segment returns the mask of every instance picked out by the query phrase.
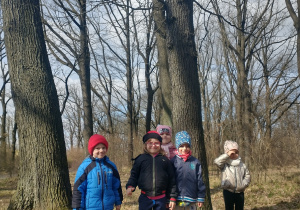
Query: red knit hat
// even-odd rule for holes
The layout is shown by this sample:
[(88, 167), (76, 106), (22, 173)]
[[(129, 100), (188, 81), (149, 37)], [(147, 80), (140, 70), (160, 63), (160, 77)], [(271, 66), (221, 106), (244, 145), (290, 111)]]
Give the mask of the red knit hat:
[(93, 151), (95, 146), (99, 144), (100, 144), (100, 143), (105, 145), (106, 149), (108, 149), (108, 143), (104, 136), (97, 134), (95, 134), (91, 136), (88, 143), (88, 150), (91, 155), (93, 155)]

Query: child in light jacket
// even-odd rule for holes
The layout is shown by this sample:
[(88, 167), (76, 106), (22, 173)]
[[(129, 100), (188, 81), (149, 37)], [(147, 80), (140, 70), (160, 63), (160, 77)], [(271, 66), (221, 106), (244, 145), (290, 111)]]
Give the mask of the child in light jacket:
[(221, 186), (223, 189), (223, 196), (225, 204), (225, 210), (233, 210), (235, 205), (235, 210), (244, 210), (244, 193), (245, 189), (249, 186), (250, 182), (250, 174), (248, 169), (241, 159), (239, 155), (239, 148), (237, 143), (228, 139), (224, 144), (224, 153), (214, 160), (214, 163), (220, 168), (222, 173), (221, 176)]
[(196, 158), (192, 156), (191, 147), (191, 139), (189, 134), (185, 131), (181, 131), (176, 134), (175, 139), (175, 144), (177, 149), (176, 156), (173, 158), (171, 160), (175, 169), (176, 179), (177, 193), (178, 193), (176, 205), (175, 210), (194, 210), (198, 207), (202, 207), (205, 199), (206, 188), (203, 182), (202, 177), (202, 172), (201, 165), (200, 161)]

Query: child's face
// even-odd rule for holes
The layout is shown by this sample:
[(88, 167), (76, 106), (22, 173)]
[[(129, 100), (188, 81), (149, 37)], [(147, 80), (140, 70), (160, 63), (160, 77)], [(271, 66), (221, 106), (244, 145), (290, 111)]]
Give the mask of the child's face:
[(93, 153), (93, 157), (96, 158), (101, 158), (105, 157), (106, 153), (107, 153), (107, 149), (104, 144), (101, 143), (97, 145), (94, 147)]
[(160, 133), (160, 135), (162, 138), (162, 144), (168, 144), (171, 140), (171, 136), (169, 132), (162, 132), (164, 133)]
[(150, 139), (145, 143), (146, 145), (147, 150), (151, 155), (155, 155), (155, 154), (159, 153), (161, 146), (161, 144), (159, 140), (152, 138)]
[(183, 155), (185, 155), (189, 153), (190, 151), (190, 145), (186, 143), (182, 144), (178, 149), (178, 152)]

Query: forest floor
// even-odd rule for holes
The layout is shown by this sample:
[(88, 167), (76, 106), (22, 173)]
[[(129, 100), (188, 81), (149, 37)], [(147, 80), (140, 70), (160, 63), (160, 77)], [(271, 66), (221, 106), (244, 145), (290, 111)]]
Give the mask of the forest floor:
[[(251, 173), (252, 181), (249, 187), (245, 192), (245, 210), (251, 209), (252, 210), (271, 210), (300, 209), (300, 168), (282, 168), (280, 169), (276, 169), (268, 170), (267, 172), (258, 174), (254, 173)], [(12, 194), (16, 191), (17, 181), (17, 176), (11, 177), (6, 174), (0, 174), (0, 210), (7, 209)], [(216, 171), (211, 171), (209, 176), (211, 197), (212, 204), (214, 210), (224, 209), (223, 197), (222, 196), (222, 191), (219, 187), (220, 182), (219, 177)], [(138, 210), (138, 203), (139, 189), (130, 197), (125, 195), (125, 186), (131, 171), (127, 168), (119, 171), (121, 179), (124, 197), (124, 198), (121, 210)], [(72, 185), (75, 176), (76, 170), (70, 170), (70, 178)]]

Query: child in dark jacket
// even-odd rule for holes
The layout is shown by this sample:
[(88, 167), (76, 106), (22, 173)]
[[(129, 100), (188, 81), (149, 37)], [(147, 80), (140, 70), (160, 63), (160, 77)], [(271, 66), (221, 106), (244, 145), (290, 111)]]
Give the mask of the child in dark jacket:
[(168, 158), (164, 156), (164, 152), (161, 147), (162, 137), (155, 131), (150, 131), (143, 136), (144, 148), (144, 153), (138, 156), (135, 160), (131, 173), (130, 177), (126, 186), (126, 191), (127, 195), (132, 195), (132, 192), (136, 190), (137, 185), (141, 190), (141, 194), (139, 198), (139, 210), (164, 210), (169, 206), (171, 210), (175, 207), (176, 190), (174, 170), (173, 169), (172, 164)]
[(113, 210), (115, 205), (116, 210), (120, 210), (123, 197), (120, 180), (120, 177), (115, 164), (111, 161), (109, 159), (106, 155), (108, 147), (108, 142), (102, 135), (95, 134), (90, 137), (88, 145), (88, 150), (90, 154), (82, 163), (78, 168), (73, 189), (72, 208), (82, 210), (86, 209), (97, 210)]
[(202, 207), (204, 202), (206, 189), (202, 179), (202, 172), (201, 165), (199, 160), (192, 156), (191, 147), (191, 139), (189, 135), (186, 131), (182, 131), (177, 133), (175, 137), (175, 141), (176, 147), (178, 151), (175, 157), (171, 159), (175, 169), (176, 179), (177, 193), (178, 193), (176, 205), (175, 209), (188, 210), (197, 209), (197, 206)]

